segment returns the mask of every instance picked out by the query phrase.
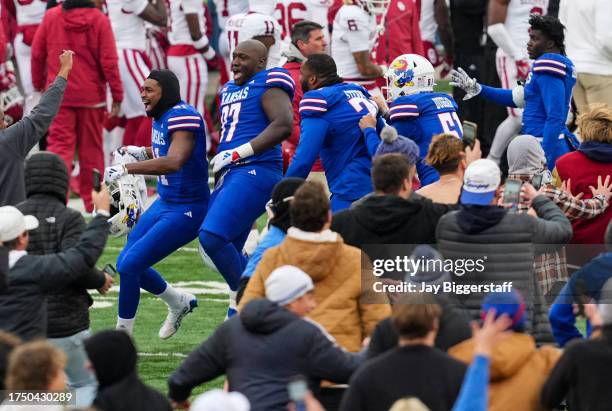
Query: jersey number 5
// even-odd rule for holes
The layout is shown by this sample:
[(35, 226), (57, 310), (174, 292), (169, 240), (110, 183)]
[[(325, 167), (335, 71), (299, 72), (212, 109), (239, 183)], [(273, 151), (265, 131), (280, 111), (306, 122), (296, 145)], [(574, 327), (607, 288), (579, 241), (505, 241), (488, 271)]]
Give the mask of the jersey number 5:
[(442, 127), (444, 133), (450, 134), (455, 136), (462, 139), (463, 133), (462, 125), (458, 116), (455, 112), (446, 112), (438, 114), (438, 117)]
[(222, 135), (221, 142), (230, 142), (232, 139), (235, 132), (236, 127), (239, 120), (239, 115), (241, 107), (241, 102), (239, 102), (234, 104), (223, 106), (221, 114)]

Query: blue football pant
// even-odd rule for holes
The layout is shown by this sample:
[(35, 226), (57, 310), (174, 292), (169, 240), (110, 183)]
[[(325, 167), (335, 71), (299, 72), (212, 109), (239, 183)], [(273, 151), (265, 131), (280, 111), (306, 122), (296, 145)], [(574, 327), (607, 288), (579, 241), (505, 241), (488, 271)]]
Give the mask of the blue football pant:
[(126, 319), (134, 318), (138, 307), (141, 287), (147, 291), (156, 295), (161, 294), (168, 285), (158, 272), (151, 267), (182, 246), (197, 238), (198, 230), (206, 214), (207, 202), (181, 204), (177, 203), (171, 203), (158, 199), (141, 217), (129, 235), (125, 246), (117, 260), (117, 269), (120, 274), (119, 311), (119, 317)]
[(200, 229), (199, 236), (200, 243), (205, 251), (212, 260), (228, 284), (231, 290), (236, 291), (241, 275), (246, 265), (247, 259), (242, 253), (242, 249), (254, 222), (265, 210), (265, 204), (269, 201), (273, 187), (282, 179), (282, 172), (258, 166), (248, 165), (232, 168), (221, 178), (211, 196), (206, 217)]

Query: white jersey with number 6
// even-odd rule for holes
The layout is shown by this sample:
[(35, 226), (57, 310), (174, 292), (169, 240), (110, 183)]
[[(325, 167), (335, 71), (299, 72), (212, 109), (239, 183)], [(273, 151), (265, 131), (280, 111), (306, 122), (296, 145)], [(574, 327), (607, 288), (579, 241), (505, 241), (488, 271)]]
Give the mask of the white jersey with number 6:
[(339, 10), (334, 20), (331, 44), (331, 55), (336, 63), (338, 74), (346, 80), (357, 80), (361, 78), (353, 53), (364, 51), (371, 51), (376, 40), (377, 25), (375, 16), (371, 15), (360, 7), (355, 5), (343, 5)]

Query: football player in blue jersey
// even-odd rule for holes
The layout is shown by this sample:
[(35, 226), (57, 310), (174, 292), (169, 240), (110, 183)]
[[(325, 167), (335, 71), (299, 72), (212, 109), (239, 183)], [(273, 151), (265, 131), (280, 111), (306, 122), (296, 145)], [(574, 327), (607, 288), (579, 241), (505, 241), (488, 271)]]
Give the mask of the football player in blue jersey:
[(119, 149), (132, 154), (139, 162), (105, 168), (105, 178), (109, 183), (126, 174), (158, 175), (157, 191), (160, 196), (144, 213), (128, 236), (126, 244), (117, 260), (117, 269), (121, 276), (119, 298), (119, 313), (117, 327), (131, 334), (142, 288), (164, 300), (168, 306), (168, 315), (159, 332), (159, 338), (167, 339), (176, 333), (184, 316), (197, 306), (197, 299), (191, 294), (180, 292), (167, 283), (152, 266), (179, 248), (197, 237), (199, 228), (206, 214), (209, 197), (205, 126), (202, 117), (195, 108), (181, 101), (178, 79), (170, 70), (153, 70), (142, 86), (141, 96), (147, 115), (153, 118), (152, 147), (127, 146)]
[[(293, 126), (292, 100), (294, 91), (294, 82), (286, 69), (276, 68), (266, 70), (267, 50), (264, 44), (256, 40), (248, 40), (238, 44), (234, 52), (231, 69), (235, 78), (226, 84), (221, 91), (220, 111), (222, 128), (218, 153), (211, 161), (216, 177), (215, 187), (212, 193), (206, 217), (200, 228), (199, 237), (201, 245), (225, 279), (231, 290), (230, 298), (234, 299), (241, 275), (246, 265), (246, 257), (242, 253), (243, 246), (255, 220), (263, 214), (273, 188), (282, 178), (283, 167), (280, 143), (291, 134)], [(228, 316), (233, 313), (228, 309)]]
[(553, 169), (557, 158), (579, 146), (577, 139), (567, 128), (566, 121), (570, 107), (573, 89), (576, 82), (576, 70), (571, 60), (565, 55), (564, 36), (564, 26), (556, 17), (533, 15), (529, 19), (530, 31), (527, 49), (530, 59), (535, 60), (525, 85), (510, 90), (494, 88), (478, 84), (477, 79), (472, 79), (460, 68), (451, 74), (453, 80), (450, 84), (466, 91), (466, 100), (478, 95), (508, 107), (524, 108), (522, 134), (535, 136), (541, 142), (546, 156), (548, 168)]
[(385, 74), (387, 85), (387, 98), (390, 103), (387, 117), (389, 124), (397, 130), (399, 135), (410, 138), (418, 145), (420, 158), (417, 164), (417, 172), (421, 185), (425, 186), (439, 180), (439, 174), (434, 168), (424, 162), (433, 136), (440, 134), (450, 134), (459, 138), (463, 137), (462, 125), (457, 114), (457, 105), (453, 98), (445, 93), (434, 92), (433, 88), (435, 84), (435, 71), (428, 59), (416, 54), (404, 54), (393, 60)]
[(327, 54), (312, 54), (301, 66), (301, 84), (305, 93), (300, 103), (299, 110), (301, 116), (300, 141), (294, 158), (286, 173), (287, 176), (304, 178), (308, 175), (315, 160), (320, 155), (331, 194), (331, 207), (333, 212), (348, 208), (352, 202), (373, 191), (370, 174), (371, 158), (364, 136), (359, 126), (360, 119), (367, 113), (377, 117), (377, 129), (381, 130), (385, 122), (378, 113), (378, 107), (371, 99), (369, 93), (361, 86), (351, 83), (346, 83), (338, 76), (335, 61)]

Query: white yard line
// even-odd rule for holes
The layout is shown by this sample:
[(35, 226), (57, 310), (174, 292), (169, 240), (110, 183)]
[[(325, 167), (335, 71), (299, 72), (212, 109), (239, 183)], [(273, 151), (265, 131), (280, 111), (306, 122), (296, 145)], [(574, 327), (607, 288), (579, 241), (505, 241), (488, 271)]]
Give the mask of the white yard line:
[(166, 353), (162, 352), (153, 353), (147, 352), (138, 352), (138, 356), (143, 357), (176, 357), (183, 358), (187, 357), (187, 354), (176, 352), (170, 352)]

